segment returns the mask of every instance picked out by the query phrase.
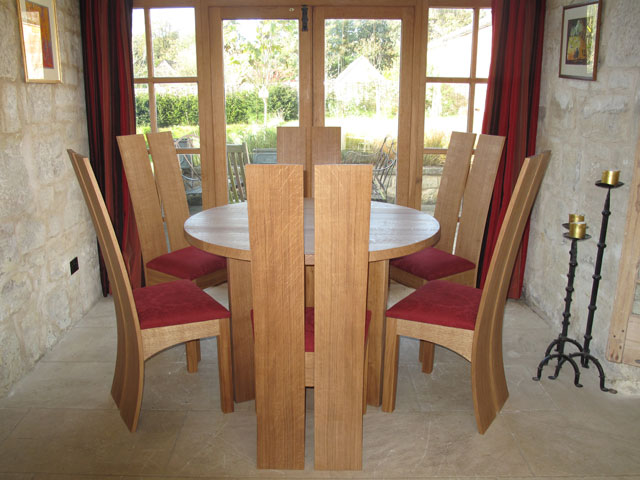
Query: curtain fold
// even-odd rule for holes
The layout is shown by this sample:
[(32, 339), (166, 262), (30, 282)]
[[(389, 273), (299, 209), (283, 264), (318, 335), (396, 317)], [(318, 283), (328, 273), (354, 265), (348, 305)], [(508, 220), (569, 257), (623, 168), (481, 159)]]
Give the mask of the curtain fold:
[[(139, 240), (128, 189), (115, 136), (135, 133), (135, 122), (131, 36), (133, 0), (84, 0), (80, 1), (85, 90), (89, 139), (90, 160), (103, 195), (120, 245), (133, 288), (140, 286), (142, 273)], [(106, 270), (100, 254), (100, 271), (103, 293), (106, 297), (109, 290)]]
[[(502, 222), (523, 162), (525, 157), (535, 154), (543, 45), (545, 0), (492, 0), (493, 34), (492, 55), (482, 133), (506, 136), (505, 149), (498, 169), (488, 218), (481, 262), (480, 285), (483, 286)], [(528, 241), (529, 223), (527, 225), (510, 284), (509, 297), (518, 299), (521, 294)]]

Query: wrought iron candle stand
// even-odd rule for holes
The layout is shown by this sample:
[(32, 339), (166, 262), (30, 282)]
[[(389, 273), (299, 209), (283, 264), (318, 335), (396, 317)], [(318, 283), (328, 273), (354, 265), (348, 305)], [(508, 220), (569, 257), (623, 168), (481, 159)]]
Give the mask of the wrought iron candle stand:
[[(574, 359), (580, 358), (581, 367), (588, 368), (590, 359), (599, 371), (600, 389), (605, 392), (618, 393), (615, 389), (605, 387), (605, 373), (598, 359), (591, 355), (589, 347), (592, 337), (592, 330), (599, 284), (601, 277), (601, 270), (608, 224), (608, 218), (610, 214), (610, 197), (611, 189), (620, 187), (624, 183), (616, 181), (609, 183), (600, 181), (596, 182), (596, 186), (608, 189), (602, 214), (602, 221), (596, 261), (594, 272), (587, 324), (584, 337), (584, 344), (582, 345), (576, 340), (568, 337), (568, 332), (572, 294), (574, 290), (573, 285), (577, 263), (577, 241), (590, 238), (589, 234), (582, 238), (573, 238), (566, 232), (563, 237), (571, 239), (569, 270), (565, 301), (565, 309), (563, 314), (562, 331), (558, 337), (546, 349), (544, 359), (539, 363), (535, 380), (540, 380), (543, 368), (553, 359), (558, 359), (554, 374), (548, 377), (556, 380), (564, 363), (568, 362), (572, 365), (574, 372), (574, 383), (575, 387), (581, 387), (579, 366)], [(564, 351), (566, 342), (574, 345), (579, 351), (567, 355)], [(555, 353), (550, 353), (555, 346)], [(562, 224), (567, 228), (570, 224)]]

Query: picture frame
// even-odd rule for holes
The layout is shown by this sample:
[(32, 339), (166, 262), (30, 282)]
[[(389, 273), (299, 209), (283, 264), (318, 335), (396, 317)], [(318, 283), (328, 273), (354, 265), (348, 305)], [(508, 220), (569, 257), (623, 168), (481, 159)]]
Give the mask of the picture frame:
[(56, 0), (17, 0), (23, 60), (26, 82), (45, 83), (61, 83), (62, 79), (61, 72), (56, 11)]
[(570, 5), (563, 7), (559, 77), (595, 81), (597, 77), (597, 69), (600, 26), (600, 18), (602, 7), (602, 0), (594, 0), (579, 4)]

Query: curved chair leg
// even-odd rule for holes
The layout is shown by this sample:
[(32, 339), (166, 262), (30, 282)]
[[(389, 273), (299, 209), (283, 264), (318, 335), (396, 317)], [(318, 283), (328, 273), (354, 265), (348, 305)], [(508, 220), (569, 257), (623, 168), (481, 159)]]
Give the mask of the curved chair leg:
[(135, 358), (131, 357), (137, 357), (136, 353), (130, 351), (126, 358), (125, 367), (125, 381), (123, 388), (120, 406), (119, 404), (120, 415), (131, 432), (136, 432), (140, 411), (142, 398), (144, 377), (144, 361), (141, 357)]
[[(116, 315), (118, 319), (117, 330), (117, 351), (113, 378), (111, 392), (112, 397), (119, 409), (121, 405), (124, 387), (126, 354), (125, 343), (125, 335), (124, 330), (120, 323), (121, 315), (117, 310)], [(116, 309), (118, 309), (118, 305), (116, 305)]]
[(220, 396), (221, 408), (224, 413), (230, 413), (234, 411), (233, 396), (232, 364), (231, 355), (231, 343), (230, 320), (227, 318), (219, 320), (220, 329), (220, 333), (217, 338), (218, 363)]
[(393, 412), (395, 405), (397, 385), (399, 345), (399, 338), (397, 334), (397, 319), (393, 318), (387, 318), (385, 341), (385, 351), (384, 366), (382, 404), (382, 410), (385, 412)]
[(504, 375), (504, 369), (500, 368), (495, 372), (488, 353), (477, 359), (472, 364), (472, 393), (474, 405), (475, 416), (479, 433), (483, 434), (491, 424), (502, 407), (508, 396), (508, 392)]

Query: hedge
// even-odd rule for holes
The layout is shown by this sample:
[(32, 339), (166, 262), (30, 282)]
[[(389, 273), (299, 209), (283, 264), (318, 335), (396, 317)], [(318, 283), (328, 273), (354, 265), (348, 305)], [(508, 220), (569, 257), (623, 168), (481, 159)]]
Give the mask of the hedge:
[[(168, 127), (176, 125), (199, 125), (197, 95), (191, 94), (180, 95), (176, 94), (158, 94), (156, 99), (158, 114), (158, 127)], [(235, 92), (227, 96), (226, 114), (227, 124), (252, 123), (263, 121), (263, 115), (264, 105), (256, 90)], [(298, 95), (296, 90), (290, 87), (276, 85), (269, 88), (269, 95), (267, 103), (267, 110), (269, 115), (276, 115), (286, 121), (290, 121), (298, 118)], [(149, 104), (148, 93), (136, 94), (135, 102), (136, 118), (136, 126), (141, 127), (150, 125)]]

